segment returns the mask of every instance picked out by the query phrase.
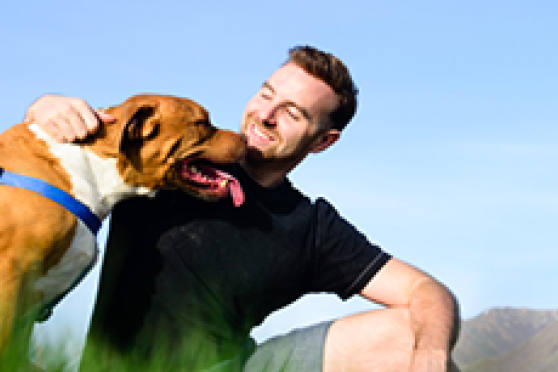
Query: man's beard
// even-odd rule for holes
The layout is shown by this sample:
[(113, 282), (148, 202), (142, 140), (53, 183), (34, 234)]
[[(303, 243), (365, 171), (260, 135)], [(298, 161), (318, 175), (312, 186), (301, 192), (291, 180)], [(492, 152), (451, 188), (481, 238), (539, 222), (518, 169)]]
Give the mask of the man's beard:
[(245, 157), (246, 162), (252, 165), (269, 165), (274, 164), (281, 163), (283, 162), (275, 157), (271, 148), (268, 148), (262, 151), (262, 150), (255, 147), (248, 146), (247, 151)]
[(287, 171), (291, 169), (303, 159), (307, 156), (307, 151), (304, 151), (303, 146), (301, 146), (296, 150), (287, 155), (284, 154), (278, 155), (275, 147), (267, 148), (263, 150), (253, 147), (248, 146), (244, 160), (246, 165), (254, 170), (258, 169), (261, 170), (265, 169), (269, 171)]
[(243, 125), (242, 125), (244, 134), (248, 140), (247, 152), (245, 157), (248, 163), (254, 164), (265, 164), (272, 163), (276, 162), (276, 158), (275, 154), (276, 150), (276, 145), (262, 149), (250, 145), (250, 135), (246, 132), (253, 130), (252, 126), (263, 128), (266, 132), (270, 132), (275, 140), (280, 142), (280, 138), (279, 134), (272, 129), (268, 128), (258, 119), (251, 115), (247, 115), (244, 119)]
[(282, 136), (273, 129), (268, 128), (256, 118), (250, 116), (245, 119), (243, 124), (244, 134), (247, 135), (246, 131), (253, 130), (249, 127), (254, 124), (256, 127), (265, 128), (266, 131), (272, 133), (277, 143), (272, 146), (266, 147), (262, 149), (252, 146), (248, 143), (247, 151), (245, 157), (245, 163), (254, 169), (259, 168), (265, 168), (271, 170), (277, 170), (290, 169), (301, 161), (307, 154), (307, 147), (311, 144), (311, 139), (307, 138), (294, 149), (288, 154), (281, 153)]

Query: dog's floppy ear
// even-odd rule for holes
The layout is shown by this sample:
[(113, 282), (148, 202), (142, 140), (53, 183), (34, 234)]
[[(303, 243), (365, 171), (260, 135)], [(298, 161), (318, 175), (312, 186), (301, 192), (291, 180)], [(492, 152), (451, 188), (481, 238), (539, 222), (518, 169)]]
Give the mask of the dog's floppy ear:
[(126, 142), (137, 142), (150, 138), (158, 133), (160, 122), (156, 103), (148, 103), (150, 104), (134, 105), (126, 110), (124, 127), (120, 144), (121, 152)]
[(156, 114), (157, 110), (157, 105), (144, 105), (137, 108), (133, 114), (129, 118), (126, 124), (126, 134), (128, 138), (133, 141), (137, 140), (146, 139), (156, 134), (159, 128), (159, 120)]

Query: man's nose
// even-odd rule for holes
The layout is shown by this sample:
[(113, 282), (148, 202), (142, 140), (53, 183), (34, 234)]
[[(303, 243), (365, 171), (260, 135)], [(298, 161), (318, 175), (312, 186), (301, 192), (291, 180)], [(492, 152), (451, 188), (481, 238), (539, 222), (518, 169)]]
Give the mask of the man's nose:
[(262, 105), (258, 111), (258, 117), (263, 124), (266, 125), (275, 125), (276, 122), (277, 108), (273, 103), (267, 102), (266, 103)]

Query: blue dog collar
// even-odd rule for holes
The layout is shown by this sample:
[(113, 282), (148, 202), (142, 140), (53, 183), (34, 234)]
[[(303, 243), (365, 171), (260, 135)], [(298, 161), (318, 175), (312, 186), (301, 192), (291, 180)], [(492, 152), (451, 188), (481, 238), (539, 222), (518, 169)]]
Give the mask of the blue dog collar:
[(87, 206), (57, 187), (38, 179), (24, 175), (7, 171), (0, 167), (0, 184), (4, 184), (14, 186), (38, 193), (56, 202), (67, 209), (84, 222), (95, 236), (99, 230), (102, 222)]

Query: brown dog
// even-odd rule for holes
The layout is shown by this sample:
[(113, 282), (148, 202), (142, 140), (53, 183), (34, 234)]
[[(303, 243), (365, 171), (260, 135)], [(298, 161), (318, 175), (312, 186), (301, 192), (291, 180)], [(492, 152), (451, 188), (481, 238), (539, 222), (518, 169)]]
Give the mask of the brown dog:
[[(243, 194), (237, 180), (210, 165), (236, 162), (245, 152), (245, 140), (238, 134), (217, 129), (211, 125), (206, 110), (190, 100), (170, 96), (139, 95), (105, 111), (117, 118), (116, 122), (103, 125), (96, 134), (78, 144), (58, 143), (41, 130), (35, 123), (26, 123), (14, 126), (0, 135), (0, 167), (9, 172), (19, 173), (39, 179), (57, 187), (83, 203), (102, 220), (119, 200), (136, 195), (152, 195), (155, 189), (169, 187), (183, 189), (203, 199), (212, 200), (230, 195), (237, 206), (243, 203)], [(97, 249), (94, 235), (83, 221), (61, 205), (40, 194), (21, 188), (0, 184), (0, 205), (2, 216), (0, 223), (0, 350), (9, 342), (16, 323), (27, 315), (53, 303), (74, 286), (95, 261)]]

